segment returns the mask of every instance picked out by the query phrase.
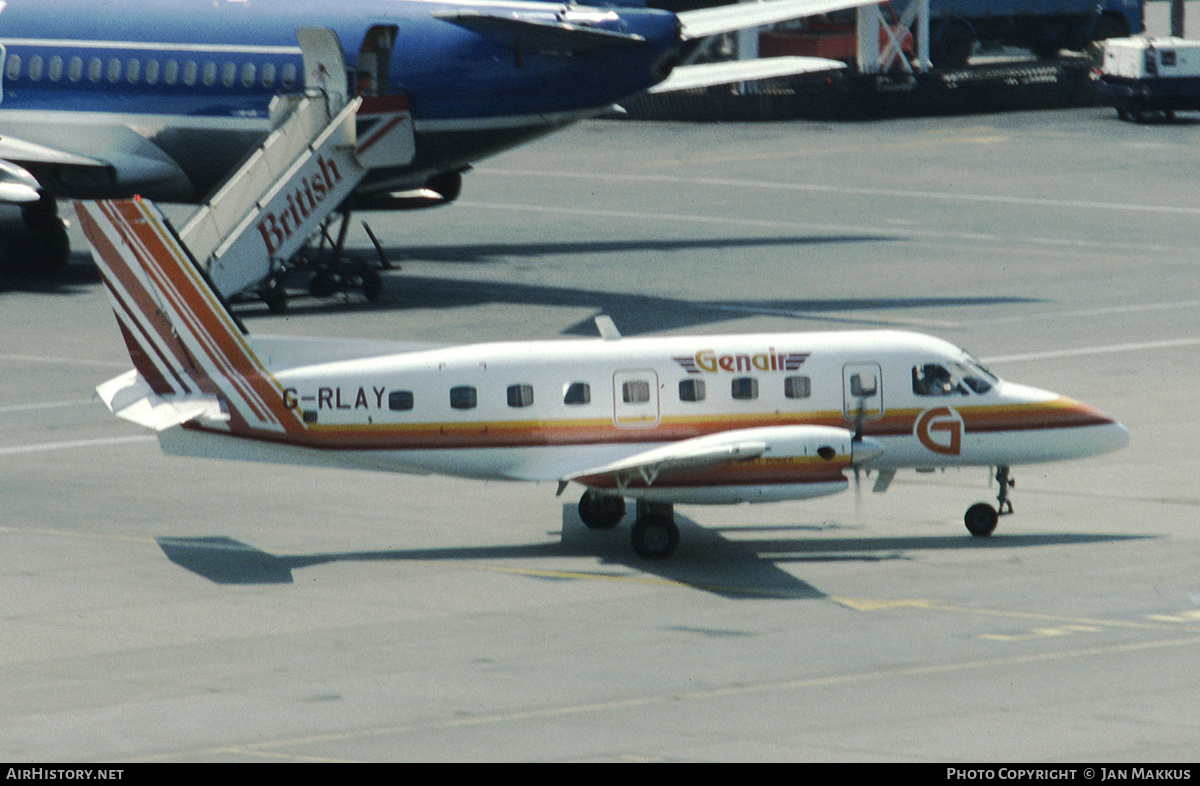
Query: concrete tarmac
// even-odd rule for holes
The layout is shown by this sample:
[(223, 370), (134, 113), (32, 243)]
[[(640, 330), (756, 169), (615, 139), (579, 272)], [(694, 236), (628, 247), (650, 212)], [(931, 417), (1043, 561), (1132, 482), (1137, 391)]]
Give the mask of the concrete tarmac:
[[(589, 334), (593, 315), (608, 313), (626, 334), (820, 330), (887, 325), (923, 330), (966, 346), (1002, 376), (1088, 400), (1126, 423), (1133, 439), (1123, 451), (1074, 463), (1015, 468), (1015, 511), (989, 540), (969, 537), (960, 520), (967, 505), (996, 496), (984, 470), (898, 476), (889, 492), (763, 506), (678, 508), (684, 541), (672, 561), (647, 564), (631, 554), (627, 525), (607, 534), (586, 531), (554, 487), (165, 458), (145, 431), (110, 416), (91, 390), (130, 365), (103, 292), (82, 253), (60, 286), (3, 281), (0, 307), (0, 761), (668, 761), (1165, 762), (1194, 760), (1200, 734), (1195, 655), (1200, 645), (1200, 463), (1194, 443), (1200, 430), (1200, 256), (1198, 117), (1138, 126), (1119, 122), (1110, 108), (849, 124), (688, 125), (590, 122), (480, 165), (455, 206), (422, 213), (364, 216), (402, 269), (384, 272), (384, 300), (295, 298), (287, 315), (273, 318), (256, 302), (238, 307), (252, 332), (454, 341)], [(367, 236), (356, 226), (350, 242), (367, 254)]]

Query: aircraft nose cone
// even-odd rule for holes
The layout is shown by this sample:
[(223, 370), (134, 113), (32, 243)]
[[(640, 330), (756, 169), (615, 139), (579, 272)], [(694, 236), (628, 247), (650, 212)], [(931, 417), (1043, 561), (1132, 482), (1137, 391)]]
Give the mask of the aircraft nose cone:
[(1092, 406), (1078, 401), (1068, 400), (1067, 412), (1072, 413), (1067, 417), (1074, 420), (1078, 426), (1075, 430), (1074, 447), (1075, 455), (1080, 457), (1097, 455), (1115, 450), (1125, 446), (1130, 441), (1130, 432), (1123, 424)]
[(1130, 432), (1121, 422), (1114, 421), (1109, 425), (1104, 427), (1106, 444), (1103, 452), (1119, 449), (1127, 445), (1130, 440)]

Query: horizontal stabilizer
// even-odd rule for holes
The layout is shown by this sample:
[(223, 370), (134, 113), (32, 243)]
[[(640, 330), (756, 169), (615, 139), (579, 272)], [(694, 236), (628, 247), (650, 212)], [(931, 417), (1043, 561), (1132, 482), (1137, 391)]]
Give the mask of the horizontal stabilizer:
[(871, 0), (769, 0), (765, 2), (746, 2), (679, 13), (683, 40), (692, 40), (748, 28), (769, 25), (785, 21), (828, 13), (833, 11), (873, 4)]
[(121, 418), (155, 430), (160, 431), (191, 421), (224, 422), (229, 420), (228, 414), (223, 411), (220, 402), (215, 396), (196, 394), (173, 394), (159, 395), (153, 392), (149, 384), (134, 369), (99, 385), (96, 389), (101, 398), (113, 413)]
[(841, 69), (845, 67), (844, 62), (820, 58), (791, 56), (723, 62), (676, 67), (667, 79), (651, 88), (647, 92), (660, 93), (692, 89), (731, 83), (797, 75), (811, 72)]
[(630, 45), (643, 42), (643, 37), (570, 22), (523, 18), (515, 18), (465, 12), (445, 12), (433, 14), (438, 18), (457, 25), (487, 38), (502, 46), (516, 50), (555, 53), (579, 53)]

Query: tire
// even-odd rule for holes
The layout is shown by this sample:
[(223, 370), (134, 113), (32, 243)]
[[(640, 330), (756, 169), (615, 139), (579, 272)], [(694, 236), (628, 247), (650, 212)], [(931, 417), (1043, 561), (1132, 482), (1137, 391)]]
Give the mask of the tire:
[(978, 503), (968, 508), (964, 517), (964, 522), (969, 532), (976, 537), (986, 537), (991, 535), (996, 528), (998, 521), (998, 514), (995, 508), (986, 503)]
[(656, 513), (650, 513), (638, 519), (634, 524), (632, 531), (632, 545), (635, 552), (645, 560), (665, 560), (674, 554), (679, 542), (679, 530), (674, 521), (668, 516)]
[(359, 274), (361, 281), (361, 287), (364, 297), (369, 301), (375, 302), (381, 299), (383, 291), (383, 282), (380, 274), (372, 268), (362, 268)]
[(579, 516), (585, 525), (590, 529), (607, 530), (614, 528), (624, 517), (626, 510), (625, 500), (619, 496), (607, 495), (588, 489), (581, 498), (578, 507)]

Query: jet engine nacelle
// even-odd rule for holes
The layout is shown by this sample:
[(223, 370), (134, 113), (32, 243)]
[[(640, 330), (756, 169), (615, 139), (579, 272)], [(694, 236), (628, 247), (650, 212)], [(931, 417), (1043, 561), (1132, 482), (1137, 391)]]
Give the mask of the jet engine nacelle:
[(437, 174), (429, 178), (422, 187), (404, 191), (376, 193), (355, 194), (343, 205), (342, 209), (352, 211), (396, 211), (425, 209), (449, 204), (457, 199), (462, 189), (462, 171), (445, 171)]

